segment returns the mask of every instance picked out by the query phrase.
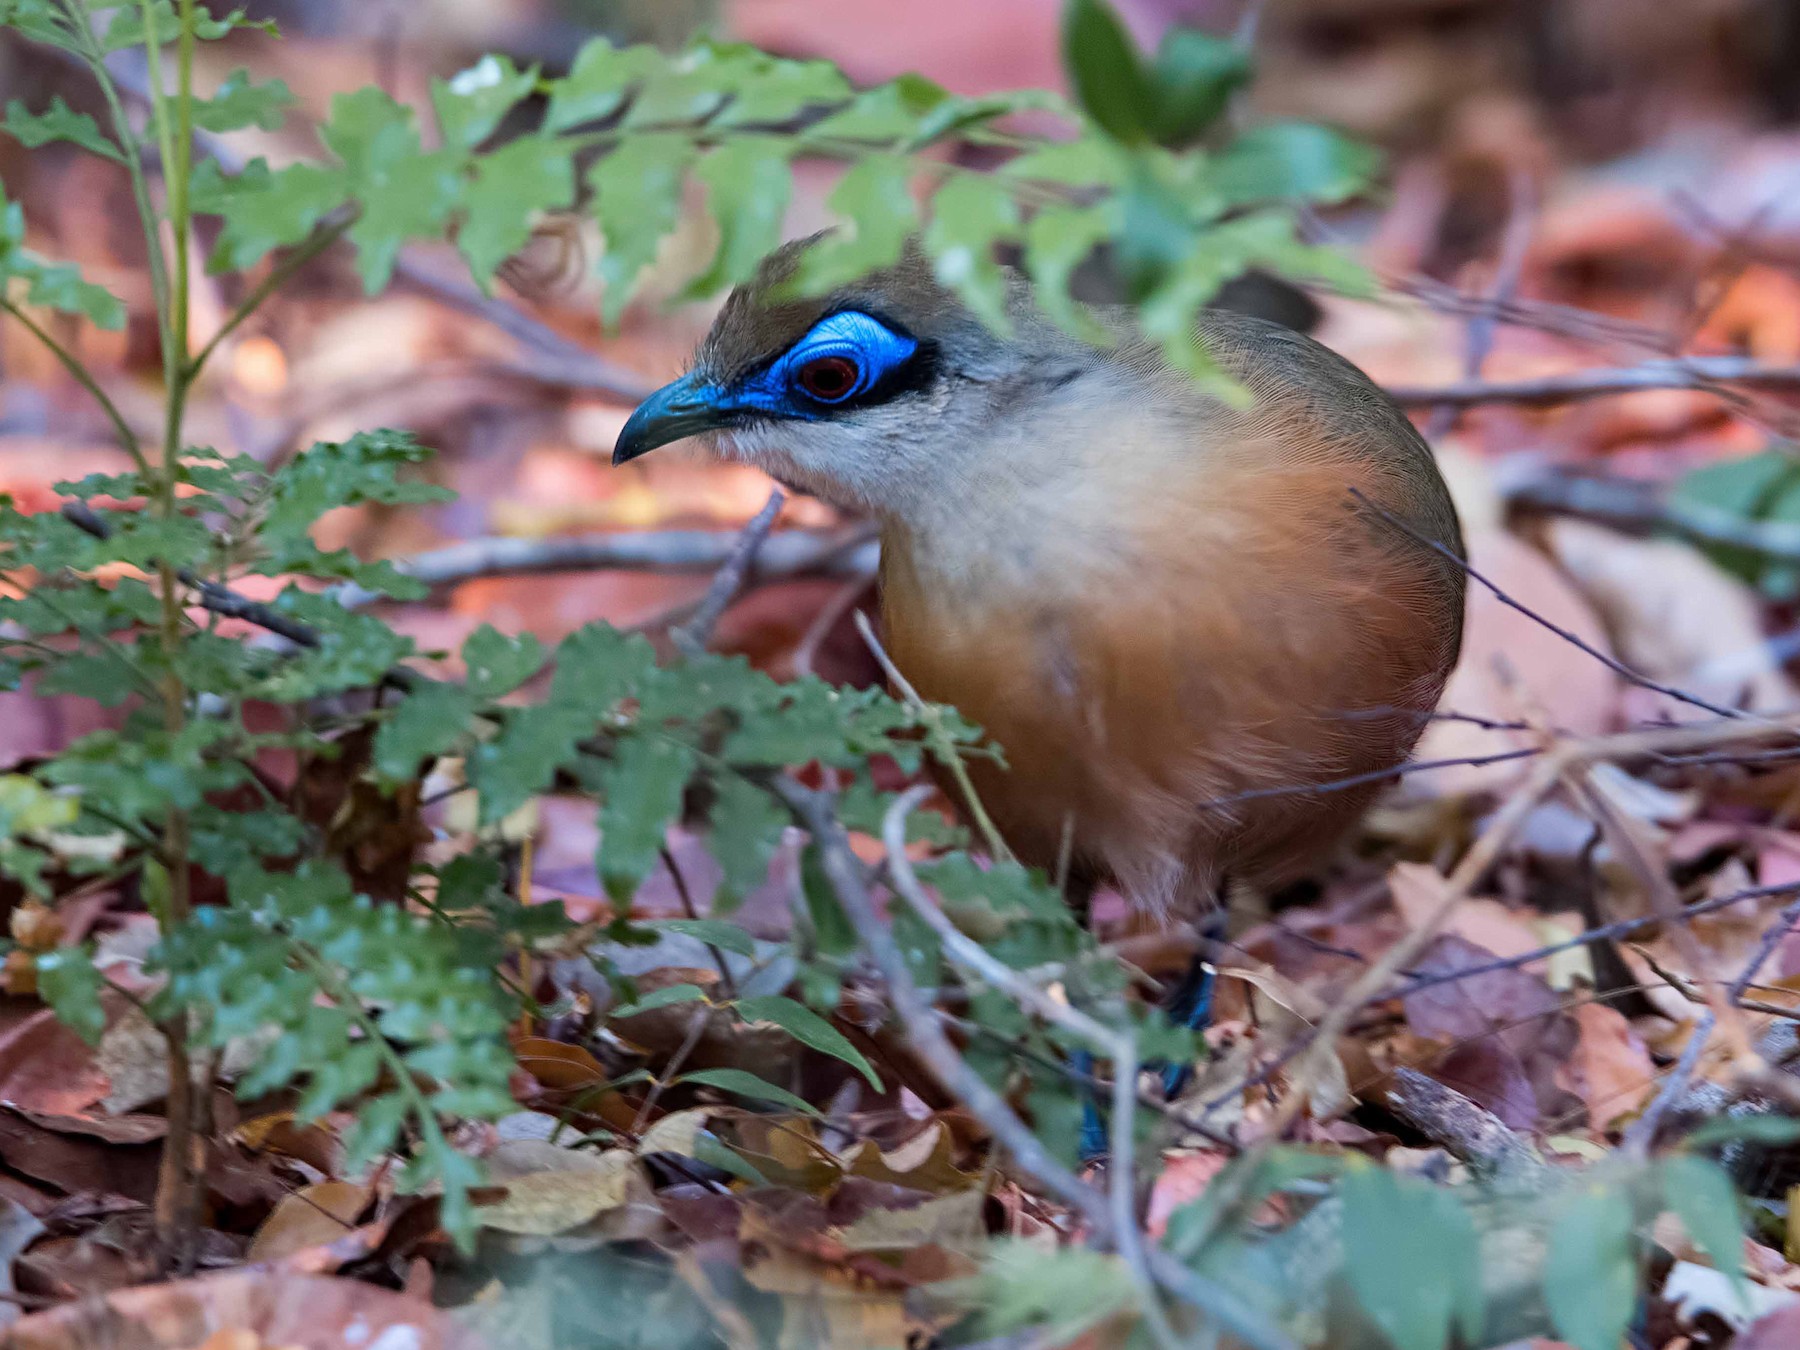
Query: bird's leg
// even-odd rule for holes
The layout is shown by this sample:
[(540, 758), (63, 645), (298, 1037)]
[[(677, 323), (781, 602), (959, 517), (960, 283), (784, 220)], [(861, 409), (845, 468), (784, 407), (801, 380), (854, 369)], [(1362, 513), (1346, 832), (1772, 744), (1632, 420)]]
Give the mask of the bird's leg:
[[(1192, 1031), (1201, 1031), (1209, 1024), (1216, 979), (1216, 967), (1211, 959), (1215, 948), (1226, 936), (1226, 911), (1222, 905), (1213, 907), (1198, 922), (1200, 945), (1186, 973), (1167, 991), (1162, 1004), (1165, 1015), (1174, 1023)], [(1109, 1150), (1109, 1135), (1103, 1110), (1095, 1090), (1091, 1086), (1085, 1087), (1079, 1154), (1085, 1163), (1105, 1157)], [(1191, 1060), (1177, 1063), (1151, 1064), (1143, 1066), (1160, 1074), (1165, 1100), (1174, 1100), (1187, 1086), (1194, 1072)], [(1082, 1049), (1071, 1054), (1070, 1067), (1091, 1083), (1094, 1071), (1094, 1056)]]
[[(1070, 1053), (1069, 1066), (1086, 1084), (1082, 1090), (1083, 1105), (1079, 1147), (1079, 1156), (1084, 1163), (1105, 1157), (1109, 1149), (1109, 1135), (1099, 1096), (1092, 1084), (1095, 1071), (1095, 1058), (1089, 1050), (1075, 1050)], [(1060, 882), (1066, 903), (1084, 927), (1089, 926), (1091, 905), (1095, 884), (1094, 877), (1078, 872), (1071, 873), (1066, 863), (1059, 863)]]
[[(1221, 905), (1213, 908), (1199, 920), (1200, 947), (1187, 971), (1165, 997), (1163, 1007), (1170, 1020), (1191, 1031), (1202, 1031), (1209, 1024), (1216, 981), (1216, 967), (1211, 959), (1214, 947), (1226, 937), (1226, 909)], [(1192, 1076), (1192, 1062), (1163, 1065), (1161, 1073), (1165, 1099), (1172, 1100), (1185, 1090)]]

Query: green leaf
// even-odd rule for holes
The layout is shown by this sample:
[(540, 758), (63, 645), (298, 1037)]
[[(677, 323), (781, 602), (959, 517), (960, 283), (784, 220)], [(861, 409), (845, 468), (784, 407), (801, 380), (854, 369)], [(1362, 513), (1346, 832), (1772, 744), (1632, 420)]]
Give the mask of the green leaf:
[(469, 689), (478, 697), (486, 699), (500, 698), (514, 691), (543, 667), (546, 657), (543, 645), (533, 633), (526, 632), (514, 637), (503, 635), (490, 625), (484, 623), (465, 640), (462, 653)]
[(655, 258), (663, 239), (673, 231), (680, 218), (682, 189), (686, 171), (695, 154), (692, 142), (683, 135), (648, 133), (627, 138), (619, 147), (596, 162), (588, 172), (588, 183), (594, 195), (593, 209), (604, 236), (605, 250), (596, 269), (604, 286), (603, 315), (608, 324), (616, 323), (630, 300), (641, 275)]
[(286, 83), (278, 79), (262, 83), (253, 81), (247, 70), (241, 68), (232, 72), (209, 99), (192, 101), (193, 124), (206, 132), (223, 133), (254, 127), (266, 131), (279, 131), (285, 119), (286, 111), (296, 100)]
[(1007, 278), (995, 252), (998, 245), (1018, 240), (1022, 224), (1016, 202), (1002, 183), (986, 174), (955, 177), (935, 195), (931, 220), (923, 238), (939, 281), (954, 291), (992, 330), (1003, 335), (1011, 332)]
[(24, 281), (28, 303), (84, 316), (102, 328), (117, 329), (124, 325), (125, 313), (122, 303), (103, 288), (83, 280), (78, 269), (68, 264), (50, 263), (23, 247), (26, 226), (20, 204), (6, 200), (4, 185), (0, 183), (0, 296), (4, 296), (8, 280)]
[(30, 303), (85, 317), (100, 328), (116, 331), (123, 328), (126, 316), (123, 302), (102, 287), (83, 279), (78, 269), (70, 264), (48, 264), (21, 252), (19, 261), (27, 265), (30, 270), (15, 269), (15, 274), (24, 276), (28, 280), (27, 298)]
[(1157, 114), (1153, 89), (1130, 34), (1105, 0), (1069, 0), (1064, 9), (1062, 36), (1063, 57), (1079, 104), (1098, 126), (1120, 142), (1134, 143), (1146, 140)]
[(1686, 1142), (1689, 1146), (1697, 1148), (1738, 1141), (1768, 1146), (1781, 1146), (1800, 1143), (1800, 1118), (1770, 1115), (1756, 1115), (1739, 1117), (1723, 1116), (1704, 1122), (1687, 1135)]
[(12, 136), (28, 148), (36, 148), (52, 142), (69, 142), (118, 163), (125, 163), (125, 155), (113, 141), (106, 137), (92, 117), (73, 110), (57, 95), (43, 113), (31, 114), (19, 100), (12, 100), (6, 106), (4, 122), (0, 122), (0, 130)]
[(1232, 1211), (1253, 1209), (1264, 1198), (1302, 1180), (1337, 1178), (1351, 1165), (1343, 1155), (1319, 1153), (1291, 1146), (1278, 1146), (1258, 1157), (1244, 1155), (1232, 1160), (1200, 1197), (1179, 1207), (1169, 1218), (1164, 1243), (1186, 1264), (1202, 1260), (1206, 1251), (1216, 1249), (1224, 1233), (1224, 1223)]
[(1118, 212), (1114, 243), (1115, 263), (1131, 300), (1144, 303), (1178, 271), (1196, 255), (1196, 228), (1185, 203), (1165, 183), (1140, 167), (1113, 207)]
[(505, 116), (537, 86), (537, 67), (519, 70), (507, 56), (488, 54), (472, 66), (445, 80), (433, 79), (430, 93), (445, 144), (466, 150), (473, 149), (492, 134)]
[(734, 774), (718, 778), (709, 815), (709, 850), (723, 871), (721, 890), (714, 903), (717, 912), (728, 913), (753, 891), (765, 883), (788, 817), (765, 790)]
[(1022, 90), (989, 94), (978, 98), (947, 98), (920, 118), (910, 134), (903, 139), (899, 148), (908, 151), (916, 151), (934, 142), (957, 136), (975, 137), (984, 124), (1026, 111), (1047, 111), (1073, 117), (1065, 102), (1046, 91)]
[(1638, 1294), (1639, 1276), (1633, 1231), (1634, 1219), (1631, 1198), (1622, 1188), (1584, 1185), (1563, 1205), (1548, 1238), (1543, 1284), (1545, 1300), (1558, 1334), (1579, 1350), (1617, 1350), (1632, 1318)]
[(728, 952), (750, 958), (755, 956), (756, 950), (755, 940), (748, 932), (736, 924), (716, 919), (665, 919), (651, 922), (648, 926), (657, 930), (685, 935)]
[(1252, 69), (1249, 51), (1242, 44), (1190, 28), (1178, 27), (1170, 29), (1161, 43), (1151, 74), (1154, 91), (1154, 110), (1151, 125), (1152, 137), (1161, 144), (1178, 146), (1192, 142), (1220, 117), (1231, 95), (1248, 82)]
[(367, 293), (372, 294), (387, 283), (400, 246), (410, 238), (434, 237), (442, 231), (458, 203), (462, 184), (457, 150), (423, 151), (413, 112), (377, 88), (367, 87), (333, 98), (329, 119), (319, 132), (322, 140), (343, 162), (350, 177), (351, 191), (362, 207), (348, 235), (358, 248), (358, 267)]
[(675, 1081), (685, 1084), (699, 1084), (713, 1087), (742, 1096), (769, 1101), (808, 1115), (817, 1116), (821, 1114), (817, 1108), (791, 1092), (767, 1083), (748, 1071), (728, 1068), (692, 1070)]
[(829, 205), (844, 220), (844, 226), (818, 240), (802, 254), (790, 288), (805, 294), (823, 294), (897, 262), (917, 224), (917, 207), (910, 190), (910, 161), (898, 156), (878, 155), (866, 159), (848, 170), (829, 196)]
[(734, 137), (699, 161), (694, 176), (707, 188), (709, 208), (719, 228), (720, 244), (708, 268), (690, 283), (685, 293), (688, 298), (700, 298), (751, 279), (762, 259), (779, 244), (792, 185), (789, 159), (795, 144), (789, 139), (771, 136)]
[[(1678, 478), (1667, 503), (1672, 516), (1703, 539), (1729, 535), (1748, 521), (1761, 522), (1771, 537), (1789, 536), (1800, 542), (1800, 457), (1778, 447), (1753, 455), (1704, 466)], [(1793, 563), (1762, 552), (1721, 543), (1706, 545), (1707, 553), (1723, 566), (1777, 600), (1791, 599), (1800, 589), (1800, 571)]]
[(541, 705), (520, 709), (508, 716), (498, 736), (475, 747), (466, 760), (468, 776), (479, 797), (479, 820), (484, 827), (499, 823), (536, 795), (550, 787), (558, 769), (573, 759), (578, 741), (592, 730), (597, 720), (563, 707)]
[(1663, 1159), (1659, 1168), (1665, 1204), (1677, 1214), (1692, 1241), (1718, 1269), (1732, 1279), (1744, 1311), (1748, 1313), (1747, 1284), (1743, 1270), (1743, 1227), (1740, 1200), (1730, 1177), (1716, 1162), (1689, 1154), (1675, 1154)]
[(94, 964), (91, 949), (85, 946), (61, 948), (37, 955), (36, 964), (39, 993), (61, 1021), (79, 1034), (88, 1045), (97, 1047), (105, 1030), (105, 1016), (102, 998), (105, 982)]
[(1332, 204), (1352, 198), (1367, 189), (1380, 165), (1377, 152), (1325, 127), (1303, 122), (1277, 122), (1255, 126), (1238, 137), (1214, 161), (1206, 181), (1228, 207), (1262, 201), (1306, 201)]
[(741, 81), (732, 100), (712, 120), (715, 126), (736, 127), (787, 123), (809, 109), (843, 102), (852, 98), (854, 90), (839, 68), (829, 61), (774, 60), (756, 49), (746, 49), (751, 68), (746, 78)]
[(684, 790), (695, 769), (695, 753), (688, 745), (659, 736), (642, 734), (621, 739), (598, 776), (605, 802), (600, 813), (599, 871), (612, 898), (626, 902), (659, 860), (668, 828), (680, 814)]
[(547, 131), (560, 131), (613, 116), (644, 78), (665, 68), (668, 59), (656, 48), (646, 45), (618, 48), (598, 37), (581, 48), (567, 76), (553, 82), (544, 124)]
[(272, 478), (259, 537), (266, 547), (279, 554), (290, 543), (305, 539), (310, 528), (325, 512), (339, 507), (365, 504), (396, 505), (443, 501), (453, 495), (436, 486), (403, 478), (402, 472), (431, 458), (433, 451), (419, 443), (411, 432), (388, 429), (361, 432), (342, 442), (319, 442), (293, 457)]
[(53, 7), (49, 0), (0, 0), (0, 24), (14, 29), (29, 39), (78, 53), (82, 51), (82, 41), (71, 27), (65, 13)]
[(378, 774), (389, 783), (408, 782), (418, 775), (421, 765), (442, 755), (468, 732), (476, 701), (469, 691), (450, 684), (427, 684), (410, 692), (381, 723), (373, 745), (373, 763)]
[(1127, 180), (1132, 155), (1104, 137), (1088, 134), (1073, 140), (1050, 142), (1025, 151), (1003, 165), (998, 172), (1003, 176), (1080, 187), (1121, 188)]
[[(118, 10), (100, 40), (102, 50), (108, 53), (145, 45), (150, 31), (145, 25), (142, 3), (109, 6)], [(272, 36), (279, 35), (274, 20), (251, 20), (241, 6), (220, 19), (202, 9), (195, 9), (193, 30), (197, 38), (204, 41), (218, 40), (239, 28), (254, 28)], [(155, 31), (159, 44), (172, 46), (181, 31), (181, 19), (173, 0), (153, 0), (151, 7)], [(108, 8), (104, 5), (93, 5), (94, 10)]]
[(1111, 233), (1111, 222), (1102, 208), (1053, 206), (1036, 211), (1026, 228), (1024, 264), (1033, 281), (1033, 297), (1040, 308), (1067, 333), (1100, 346), (1111, 342), (1110, 334), (1089, 311), (1074, 300), (1069, 288), (1074, 272)]
[(730, 93), (704, 64), (695, 67), (689, 64), (695, 54), (689, 53), (674, 65), (648, 74), (626, 113), (623, 125), (630, 130), (658, 130), (688, 124), (702, 124), (723, 107)]
[(1366, 1312), (1398, 1350), (1440, 1350), (1450, 1341), (1453, 1324), (1466, 1342), (1476, 1343), (1483, 1325), (1482, 1270), (1479, 1241), (1469, 1213), (1446, 1188), (1399, 1177), (1384, 1168), (1369, 1166), (1354, 1169), (1341, 1183), (1346, 1277)]
[(847, 106), (803, 133), (804, 140), (815, 145), (849, 141), (894, 145), (911, 141), (924, 118), (951, 100), (951, 96), (942, 86), (915, 74), (908, 74), (857, 95)]
[(1083, 1333), (1133, 1307), (1138, 1296), (1129, 1269), (1117, 1256), (1081, 1246), (1046, 1248), (1043, 1244), (1019, 1239), (991, 1242), (968, 1304), (976, 1310), (981, 1335), (999, 1338), (1029, 1327), (1033, 1344), (1068, 1345)]
[(684, 983), (664, 987), (654, 991), (634, 1002), (617, 1006), (608, 1012), (607, 1017), (625, 1018), (679, 1004), (705, 1000), (706, 995), (699, 987), (689, 983)]
[(225, 223), (208, 263), (212, 272), (241, 271), (253, 266), (274, 249), (298, 244), (308, 237), (323, 217), (343, 204), (351, 188), (346, 173), (334, 166), (299, 163), (271, 172), (263, 158), (252, 160), (239, 174), (225, 178), (213, 160), (204, 163), (195, 171), (193, 207), (197, 213), (220, 215)]
[(569, 208), (576, 197), (571, 144), (538, 136), (524, 136), (475, 161), (474, 178), (464, 191), (465, 215), (456, 242), (476, 279), (485, 285), (497, 268), (530, 240), (538, 213)]
[(780, 996), (742, 997), (736, 1004), (739, 1014), (748, 1022), (769, 1022), (779, 1027), (807, 1046), (845, 1062), (858, 1071), (876, 1092), (884, 1091), (882, 1082), (867, 1060), (844, 1035), (818, 1014), (794, 1000)]

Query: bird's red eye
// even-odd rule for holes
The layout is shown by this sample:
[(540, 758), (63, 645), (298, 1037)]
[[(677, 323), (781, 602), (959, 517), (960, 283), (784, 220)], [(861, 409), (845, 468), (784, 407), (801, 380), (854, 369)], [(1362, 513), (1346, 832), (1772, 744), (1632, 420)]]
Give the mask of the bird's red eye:
[(801, 389), (814, 398), (827, 403), (837, 402), (849, 396), (856, 388), (860, 373), (857, 364), (847, 356), (824, 356), (800, 366), (795, 378)]

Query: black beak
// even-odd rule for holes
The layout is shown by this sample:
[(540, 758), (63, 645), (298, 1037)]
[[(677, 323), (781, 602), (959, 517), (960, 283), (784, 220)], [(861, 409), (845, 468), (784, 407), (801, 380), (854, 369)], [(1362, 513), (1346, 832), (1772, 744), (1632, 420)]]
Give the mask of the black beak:
[(690, 374), (656, 391), (639, 405), (621, 430), (613, 455), (613, 465), (621, 465), (661, 446), (726, 425), (731, 413), (721, 405), (716, 393), (696, 374)]

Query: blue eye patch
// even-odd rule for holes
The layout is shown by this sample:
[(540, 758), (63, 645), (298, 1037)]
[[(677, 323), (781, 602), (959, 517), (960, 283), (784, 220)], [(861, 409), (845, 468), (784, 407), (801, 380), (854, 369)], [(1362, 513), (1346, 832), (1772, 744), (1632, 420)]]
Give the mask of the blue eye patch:
[(731, 395), (733, 404), (783, 416), (816, 419), (828, 416), (831, 409), (852, 403), (871, 392), (914, 357), (920, 344), (861, 311), (842, 311), (823, 318), (797, 343), (763, 370), (747, 378)]

